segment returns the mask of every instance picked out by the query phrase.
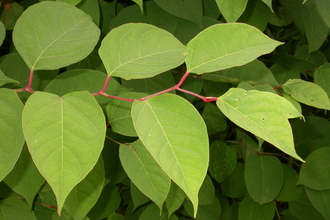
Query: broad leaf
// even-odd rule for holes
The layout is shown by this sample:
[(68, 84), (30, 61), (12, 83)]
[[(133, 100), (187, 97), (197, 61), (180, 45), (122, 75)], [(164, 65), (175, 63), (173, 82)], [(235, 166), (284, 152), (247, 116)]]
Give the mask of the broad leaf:
[(142, 14), (143, 14), (143, 10), (144, 12), (143, 7), (143, 0), (131, 0), (133, 1), (138, 5), (140, 9)]
[(11, 83), (19, 83), (18, 81), (10, 78), (5, 75), (2, 71), (1, 69), (0, 72), (0, 86), (3, 86), (4, 84)]
[(245, 175), (244, 175), (247, 188), (249, 194), (253, 200), (261, 205), (268, 203), (274, 200), (278, 195), (283, 186), (284, 174), (282, 166), (280, 162), (276, 157), (272, 156), (266, 156), (250, 155), (247, 160), (245, 164), (246, 166), (245, 171)]
[[(243, 65), (252, 61), (261, 55), (269, 53), (282, 43), (271, 39), (267, 36), (257, 29), (249, 25), (240, 23), (229, 23), (223, 24), (214, 25), (201, 32), (188, 43), (184, 53), (186, 56), (187, 71), (199, 74), (221, 70)], [(249, 39), (249, 41), (243, 41), (240, 39)]]
[(328, 190), (314, 190), (307, 187), (305, 187), (305, 189), (307, 196), (315, 208), (322, 214), (325, 219), (330, 219), (330, 189)]
[(173, 213), (180, 208), (180, 207), (183, 203), (185, 199), (185, 194), (176, 184), (172, 182), (171, 187), (165, 202), (170, 217), (170, 213)]
[(37, 219), (33, 213), (31, 212), (30, 208), (25, 202), (20, 199), (16, 197), (11, 197), (0, 201), (0, 213), (1, 219), (22, 220), (20, 219), (29, 220), (35, 220)]
[(65, 3), (59, 2), (46, 1), (34, 5), (25, 10), (21, 17), (18, 19), (13, 32), (13, 40), (16, 48), (30, 69), (36, 70), (43, 69), (57, 69), (71, 64), (81, 60), (91, 53), (97, 42), (100, 35), (100, 31), (89, 16), (80, 10), (73, 6)]
[(99, 27), (100, 21), (100, 16), (99, 2), (101, 1), (97, 0), (82, 0), (76, 7), (78, 8), (90, 16), (95, 24)]
[(321, 16), (323, 20), (327, 25), (330, 29), (330, 16), (328, 12), (330, 11), (330, 6), (326, 0), (315, 0), (315, 4), (317, 8), (317, 9)]
[(329, 98), (327, 94), (321, 87), (314, 83), (298, 79), (291, 79), (286, 82), (283, 86), (284, 91), (290, 95), (296, 100), (307, 105), (309, 105), (318, 108), (326, 109), (330, 109), (330, 102)]
[(246, 7), (248, 0), (233, 0), (229, 1), (225, 0), (216, 0), (216, 2), (221, 13), (224, 17), (226, 19), (227, 23), (237, 21), (244, 11)]
[[(217, 197), (216, 196), (212, 196), (214, 197), (210, 198), (211, 203), (206, 205), (200, 205), (198, 206), (198, 210), (197, 217), (194, 219), (199, 220), (199, 219), (202, 220), (219, 220), (219, 218), (221, 214), (221, 206), (219, 201)], [(183, 204), (185, 210), (192, 218), (193, 216), (193, 208), (191, 204), (188, 200), (185, 200), (185, 202)]]
[(244, 172), (245, 168), (243, 164), (241, 163), (237, 163), (236, 170), (235, 168), (234, 172), (221, 183), (221, 189), (223, 193), (221, 193), (225, 196), (232, 198), (239, 198), (244, 197), (247, 193), (247, 191), (244, 178)]
[(274, 13), (272, 7), (272, 0), (260, 0), (263, 2), (268, 6), (270, 10)]
[(53, 94), (42, 92), (35, 92), (28, 100), (23, 111), (23, 130), (27, 144), (33, 160), (40, 172), (51, 186), (57, 199), (58, 209), (58, 213), (60, 213), (66, 198), (75, 185), (85, 178), (95, 165), (100, 155), (102, 149), (105, 136), (105, 121), (103, 113), (93, 96), (86, 92), (75, 92), (67, 94), (62, 97)]
[(238, 212), (238, 219), (241, 220), (272, 220), (274, 217), (275, 210), (275, 206), (273, 203), (269, 203), (264, 205), (261, 205), (257, 203), (248, 195), (244, 197), (244, 198), (240, 204)]
[(135, 210), (142, 205), (147, 203), (151, 201), (150, 199), (137, 188), (131, 180), (130, 188), (130, 192), (134, 206), (133, 210)]
[(196, 215), (198, 203), (198, 192), (206, 175), (209, 158), (208, 149), (208, 138), (205, 123), (196, 109), (186, 100), (178, 96), (170, 94), (165, 94), (153, 97), (143, 101), (134, 101), (132, 108), (132, 118), (137, 133), (142, 142), (157, 162), (167, 174), (187, 195), (192, 202), (194, 207), (194, 215)]
[(218, 99), (217, 104), (219, 108), (229, 119), (242, 128), (267, 141), (286, 153), (299, 160), (303, 161), (295, 152), (291, 127), (287, 119), (297, 117), (301, 117), (301, 115), (291, 103), (285, 99), (273, 93), (267, 92), (262, 92), (255, 90), (246, 91), (238, 88), (232, 88), (225, 94)]
[(315, 219), (322, 220), (326, 220), (316, 209), (305, 194), (298, 199), (294, 201), (288, 203), (289, 209), (290, 214), (291, 212), (291, 216), (293, 216), (299, 219), (300, 220), (308, 220)]
[(23, 105), (18, 96), (17, 93), (12, 90), (1, 88), (0, 91), (0, 147), (0, 180), (2, 181), (3, 179), (13, 168), (20, 155), (24, 142), (24, 140), (21, 123), (22, 119), (21, 118), (23, 107)]
[(75, 6), (76, 5), (80, 2), (82, 1), (80, 0), (55, 0), (59, 2), (64, 2)]
[(141, 142), (142, 141), (138, 141), (127, 145), (121, 145), (120, 148), (119, 154), (122, 165), (128, 176), (138, 189), (153, 201), (159, 208), (161, 214), (163, 204), (169, 192), (171, 184), (171, 180), (170, 179), (158, 164)]
[(299, 180), (297, 184), (301, 184), (315, 190), (326, 190), (330, 189), (330, 165), (328, 162), (330, 159), (330, 147), (325, 147), (316, 150), (309, 155), (306, 159), (306, 163), (302, 165), (300, 173)]
[(325, 63), (324, 65), (316, 70), (315, 69), (314, 75), (314, 79), (316, 84), (320, 86), (328, 95), (330, 98), (330, 63)]
[(182, 64), (184, 60), (183, 51), (185, 46), (171, 34), (164, 30), (158, 28), (152, 25), (139, 23), (129, 23), (121, 26), (110, 31), (107, 36), (103, 40), (99, 52), (101, 58), (109, 75), (116, 76), (127, 80), (151, 77), (178, 66)]

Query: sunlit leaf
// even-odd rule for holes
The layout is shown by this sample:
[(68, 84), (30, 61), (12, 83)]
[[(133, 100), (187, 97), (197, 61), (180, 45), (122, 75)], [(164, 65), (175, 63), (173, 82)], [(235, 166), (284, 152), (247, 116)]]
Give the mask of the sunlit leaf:
[[(199, 74), (221, 70), (243, 65), (252, 61), (261, 55), (269, 53), (282, 43), (271, 39), (267, 36), (257, 29), (249, 25), (240, 23), (228, 23), (224, 24), (213, 25), (201, 32), (188, 43), (184, 53), (186, 56), (187, 71)], [(240, 39), (250, 39), (247, 41), (243, 41)]]
[(80, 0), (55, 0), (59, 2), (64, 2), (75, 6), (76, 5), (80, 2), (82, 1)]
[(86, 92), (75, 92), (67, 94), (62, 97), (53, 94), (42, 92), (35, 92), (28, 100), (23, 111), (23, 130), (30, 153), (35, 164), (40, 172), (51, 186), (57, 199), (58, 209), (58, 213), (60, 213), (66, 198), (75, 185), (85, 178), (95, 165), (100, 155), (102, 149), (105, 136), (105, 121), (103, 113), (93, 96)]
[(25, 10), (16, 23), (13, 33), (13, 41), (17, 50), (24, 60), (30, 69), (38, 70), (39, 69), (57, 69), (71, 64), (81, 60), (91, 53), (95, 46), (100, 35), (100, 31), (89, 16), (80, 10), (73, 6), (65, 3), (59, 2), (46, 1), (34, 5)]
[(225, 0), (216, 0), (216, 2), (221, 13), (224, 17), (228, 23), (237, 21), (244, 11), (246, 7), (248, 0), (233, 0), (229, 1)]
[(137, 133), (142, 142), (154, 158), (171, 179), (184, 191), (192, 202), (194, 207), (194, 215), (196, 215), (198, 203), (198, 192), (202, 184), (206, 174), (209, 159), (208, 152), (208, 138), (205, 123), (196, 109), (186, 100), (176, 95), (167, 94), (153, 97), (143, 101), (134, 101), (132, 108), (132, 118)]
[(130, 23), (121, 26), (110, 31), (107, 36), (103, 40), (99, 52), (101, 58), (109, 75), (116, 76), (127, 80), (151, 77), (178, 66), (183, 63), (185, 57), (183, 55), (184, 45), (171, 34), (164, 30), (158, 28), (152, 25), (139, 23)]

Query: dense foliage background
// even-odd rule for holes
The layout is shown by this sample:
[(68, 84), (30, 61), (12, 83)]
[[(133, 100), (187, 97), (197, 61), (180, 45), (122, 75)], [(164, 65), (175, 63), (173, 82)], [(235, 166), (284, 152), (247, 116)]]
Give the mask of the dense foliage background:
[(291, 220), (330, 219), (330, 124), (329, 120), (330, 100), (330, 49), (328, 41), (330, 22), (330, 3), (326, 0), (178, 0), (131, 1), (73, 0), (44, 1), (30, 0), (15, 1), (1, 1), (0, 32), (1, 49), (0, 71), (0, 219), (60, 219), (155, 220), (160, 219), (183, 220), (195, 218), (199, 220), (251, 220), (284, 219)]

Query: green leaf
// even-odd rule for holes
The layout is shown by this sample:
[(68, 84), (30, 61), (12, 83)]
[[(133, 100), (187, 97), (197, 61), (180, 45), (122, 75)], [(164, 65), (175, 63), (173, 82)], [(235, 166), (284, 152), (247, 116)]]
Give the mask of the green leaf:
[(168, 217), (170, 217), (170, 214), (173, 213), (180, 208), (180, 207), (183, 203), (185, 198), (185, 194), (176, 184), (172, 182), (171, 187), (165, 202), (169, 215)]
[(215, 72), (211, 73), (203, 74), (202, 77), (203, 79), (210, 80), (218, 82), (239, 83), (243, 81), (244, 81), (251, 84), (256, 84), (265, 83), (277, 86), (279, 85), (272, 73), (262, 62), (258, 60), (255, 60), (242, 66), (235, 67), (228, 69)]
[(18, 81), (10, 78), (5, 75), (1, 69), (0, 72), (0, 86), (2, 86), (8, 83), (19, 83)]
[(289, 68), (285, 66), (283, 66), (279, 64), (275, 64), (271, 66), (270, 69), (279, 84), (281, 84), (281, 85), (288, 81), (290, 79), (296, 79), (300, 78), (300, 72), (297, 70)]
[(135, 129), (142, 142), (157, 162), (167, 174), (187, 195), (192, 202), (194, 207), (194, 216), (196, 215), (198, 203), (198, 192), (202, 184), (206, 174), (209, 160), (208, 151), (208, 138), (204, 121), (196, 109), (186, 100), (178, 96), (170, 94), (164, 94), (162, 95), (153, 97), (143, 101), (134, 101), (132, 108), (132, 117)]
[(73, 6), (65, 3), (59, 2), (46, 1), (38, 4), (35, 4), (24, 11), (24, 12), (18, 20), (13, 31), (13, 40), (16, 48), (30, 69), (36, 70), (45, 69), (57, 69), (66, 66), (84, 59), (87, 55), (91, 53), (97, 42), (100, 35), (100, 31), (89, 16), (80, 10)]
[(199, 25), (200, 26), (202, 26), (202, 21), (203, 9), (202, 0), (191, 0), (187, 1), (167, 0), (155, 0), (156, 3), (166, 11), (176, 16), (186, 20), (191, 21)]
[(145, 210), (144, 209), (139, 219), (140, 220), (161, 220), (165, 219), (174, 220), (178, 220), (178, 217), (175, 215), (170, 215), (172, 216), (168, 218), (168, 213), (167, 211), (163, 211), (160, 215), (159, 211), (159, 207), (158, 209), (157, 206), (153, 204), (149, 204), (151, 205), (147, 206)]
[(78, 3), (82, 1), (80, 0), (55, 0), (58, 2), (64, 2), (70, 4), (74, 6), (78, 4)]
[(246, 195), (240, 204), (238, 212), (238, 219), (241, 220), (271, 220), (274, 218), (275, 210), (275, 206), (273, 202), (268, 204), (262, 205), (261, 205), (257, 203), (248, 195)]
[[(211, 199), (211, 203), (206, 205), (200, 205), (198, 206), (198, 210), (197, 217), (194, 219), (199, 220), (218, 220), (221, 214), (221, 206), (219, 201), (217, 197), (215, 196), (214, 195)], [(191, 204), (188, 200), (185, 200), (184, 205), (185, 212), (186, 210), (191, 217), (193, 214), (193, 208)]]
[(99, 52), (101, 58), (109, 75), (116, 76), (127, 80), (151, 77), (178, 66), (183, 63), (184, 57), (182, 53), (184, 49), (184, 45), (172, 35), (164, 30), (158, 28), (152, 25), (139, 23), (129, 23), (131, 24), (126, 24), (112, 30), (103, 40)]
[(26, 146), (22, 150), (21, 154), (15, 165), (14, 169), (5, 177), (4, 181), (9, 187), (17, 193), (24, 197), (24, 198), (31, 208), (33, 206), (33, 202), (37, 193), (42, 185), (46, 180), (42, 177), (32, 161), (31, 156)]
[(263, 2), (267, 5), (272, 12), (273, 12), (272, 5), (272, 0), (260, 0)]
[(1, 6), (1, 12), (0, 19), (4, 25), (7, 30), (11, 30), (13, 29), (18, 18), (20, 17), (24, 10), (23, 6), (20, 4), (22, 3), (21, 1), (19, 5), (17, 2), (11, 2), (10, 4), (10, 8), (8, 9), (3, 9)]
[(27, 220), (36, 220), (36, 218), (32, 212), (30, 211), (30, 207), (24, 202), (20, 199), (16, 197), (11, 197), (0, 201), (0, 215), (1, 219), (20, 220), (22, 219)]
[(316, 150), (311, 153), (306, 159), (306, 163), (302, 165), (300, 172), (299, 180), (297, 184), (304, 185), (312, 189), (317, 190), (326, 190), (330, 189), (330, 165), (328, 162), (330, 159), (330, 147), (325, 147)]
[(211, 0), (202, 0), (203, 4), (204, 16), (210, 17), (211, 18), (218, 19), (221, 14), (216, 2), (217, 1)]
[(255, 90), (246, 91), (238, 88), (232, 88), (225, 94), (218, 99), (217, 104), (220, 110), (233, 122), (244, 129), (272, 144), (284, 152), (299, 160), (303, 161), (295, 152), (291, 127), (287, 119), (297, 117), (301, 117), (301, 115), (291, 103), (285, 99), (273, 93), (267, 92), (262, 92)]
[(330, 16), (328, 12), (330, 11), (330, 6), (326, 0), (315, 0), (315, 4), (319, 13), (323, 20), (327, 25), (330, 29)]
[(283, 86), (284, 92), (285, 92), (290, 95), (296, 100), (307, 105), (309, 105), (318, 108), (326, 109), (330, 109), (330, 103), (329, 98), (327, 94), (321, 87), (314, 83), (305, 81), (300, 79), (291, 79), (286, 82)]
[[(188, 43), (184, 53), (186, 56), (187, 71), (199, 74), (221, 70), (243, 65), (252, 61), (261, 55), (269, 53), (282, 43), (271, 39), (255, 28), (246, 24), (236, 23), (228, 23), (226, 24), (219, 24), (211, 26), (200, 33)], [(241, 39), (251, 39), (248, 41), (241, 41)]]
[(314, 79), (315, 83), (321, 87), (328, 95), (330, 98), (330, 63), (325, 63), (324, 65), (319, 68), (315, 70), (314, 75)]
[(270, 11), (268, 7), (262, 2), (259, 0), (249, 0), (246, 9), (238, 21), (239, 22), (248, 24), (257, 28), (261, 31), (265, 31), (266, 28), (268, 23)]
[(76, 185), (72, 190), (65, 201), (64, 208), (74, 219), (84, 219), (84, 218), (97, 201), (102, 191), (104, 183), (105, 178), (104, 177), (104, 166), (102, 158), (100, 158), (94, 167), (83, 180)]
[(24, 140), (21, 123), (22, 119), (21, 117), (23, 108), (23, 105), (15, 91), (4, 88), (1, 88), (0, 91), (0, 147), (0, 180), (2, 181), (6, 176), (13, 168), (20, 155), (24, 142)]
[(303, 196), (296, 200), (288, 203), (289, 207), (289, 210), (292, 215), (296, 217), (300, 220), (310, 220), (312, 219), (325, 220), (322, 215), (318, 212), (310, 201), (306, 195)]
[(2, 45), (3, 41), (5, 38), (6, 34), (6, 30), (4, 25), (0, 20), (0, 45)]
[(315, 208), (322, 214), (325, 219), (330, 219), (330, 202), (329, 204), (330, 198), (330, 190), (314, 190), (307, 187), (305, 187), (305, 189), (307, 196)]
[(148, 151), (140, 141), (137, 141), (128, 145), (121, 145), (119, 152), (120, 159), (124, 169), (131, 180), (139, 190), (153, 201), (159, 208), (161, 214), (163, 204), (169, 192), (171, 184), (171, 180), (170, 179), (150, 154)]
[(227, 121), (226, 117), (222, 114), (222, 112), (218, 110), (217, 106), (212, 103), (205, 103), (205, 106), (202, 112), (202, 116), (206, 124), (209, 136), (212, 135), (218, 135), (216, 134), (225, 131), (227, 128)]
[(237, 21), (244, 11), (246, 7), (248, 0), (233, 0), (229, 1), (223, 0), (216, 0), (216, 2), (221, 13), (227, 22), (228, 23)]
[(136, 210), (139, 206), (141, 206), (146, 203), (151, 201), (150, 199), (137, 188), (131, 180), (130, 188), (130, 192), (134, 206), (134, 209), (132, 210)]
[(99, 0), (82, 0), (76, 7), (83, 11), (91, 17), (92, 17), (93, 22), (99, 27), (100, 19), (100, 13), (99, 4)]
[(114, 213), (110, 215), (107, 219), (108, 220), (124, 220), (124, 216), (120, 214)]
[(33, 160), (40, 172), (51, 186), (57, 199), (58, 209), (58, 213), (60, 213), (65, 200), (75, 185), (85, 178), (95, 165), (100, 155), (102, 149), (105, 136), (106, 124), (102, 110), (94, 98), (87, 92), (75, 92), (67, 94), (62, 97), (53, 94), (42, 92), (36, 92), (30, 96), (23, 111), (23, 130), (27, 144)]
[(243, 164), (241, 163), (237, 163), (236, 170), (235, 168), (234, 172), (221, 183), (221, 189), (223, 193), (221, 193), (225, 196), (232, 198), (239, 198), (244, 197), (247, 193), (247, 191), (244, 178), (244, 172), (245, 168)]
[(280, 162), (276, 157), (272, 156), (266, 156), (250, 155), (247, 160), (245, 164), (246, 165), (245, 170), (245, 175), (244, 175), (247, 188), (249, 194), (253, 200), (261, 205), (268, 203), (274, 200), (278, 195), (283, 186), (284, 174), (282, 166)]
[(223, 142), (217, 141), (215, 141), (211, 144), (210, 149), (210, 158), (209, 171), (211, 175), (216, 181), (220, 183), (221, 182), (227, 177), (231, 175), (234, 171), (236, 167), (237, 163), (237, 154), (235, 150), (229, 147)]
[(138, 5), (140, 9), (142, 14), (144, 13), (143, 6), (143, 0), (131, 0), (133, 1)]

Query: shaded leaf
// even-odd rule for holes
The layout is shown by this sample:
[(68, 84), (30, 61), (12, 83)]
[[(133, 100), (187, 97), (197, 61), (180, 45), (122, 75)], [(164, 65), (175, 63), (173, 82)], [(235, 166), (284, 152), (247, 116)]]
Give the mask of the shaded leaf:
[[(282, 43), (272, 40), (257, 29), (246, 24), (238, 23), (229, 23), (225, 24), (220, 24), (214, 25), (202, 31), (188, 43), (184, 53), (186, 56), (187, 71), (190, 72), (199, 74), (216, 71), (243, 65), (252, 61), (261, 55), (269, 53)], [(239, 39), (247, 39), (245, 38), (251, 39), (248, 41), (242, 41)]]
[(128, 176), (137, 188), (144, 194), (148, 197), (157, 205), (160, 210), (160, 214), (162, 211), (162, 207), (170, 189), (171, 183), (170, 179), (158, 164), (141, 142), (140, 140), (128, 145), (121, 145), (119, 150), (119, 154), (122, 165)]
[(100, 19), (100, 15), (99, 2), (101, 1), (97, 0), (82, 0), (76, 7), (83, 11), (90, 16), (95, 24), (99, 27)]
[[(98, 28), (89, 16), (80, 10), (73, 6), (65, 3), (59, 2), (46, 1), (34, 5), (25, 10), (16, 23), (13, 33), (13, 40), (16, 48), (30, 69), (36, 70), (43, 69), (57, 69), (71, 64), (81, 60), (91, 53), (98, 40), (100, 33)], [(46, 31), (39, 31), (41, 30), (48, 30)]]
[(57, 199), (58, 209), (58, 213), (60, 213), (65, 200), (75, 185), (85, 178), (95, 165), (100, 155), (104, 142), (106, 126), (103, 113), (93, 96), (85, 92), (75, 92), (67, 94), (62, 97), (53, 94), (42, 92), (36, 92), (30, 96), (23, 111), (23, 130), (26, 141), (33, 160), (40, 172), (51, 186)]
[(248, 0), (234, 0), (230, 1), (222, 0), (216, 0), (216, 2), (221, 13), (224, 17), (227, 22), (228, 23), (237, 21), (244, 11), (246, 7)]
[(64, 2), (70, 4), (74, 6), (78, 4), (78, 3), (82, 1), (80, 0), (55, 0), (59, 2)]
[(30, 207), (24, 202), (20, 199), (16, 197), (11, 197), (0, 201), (0, 215), (2, 219), (19, 220), (23, 220), (21, 219), (28, 220), (36, 220), (36, 218), (34, 214), (30, 211)]
[(206, 124), (208, 133), (210, 135), (216, 135), (217, 133), (225, 131), (227, 128), (227, 121), (226, 117), (222, 114), (222, 112), (218, 110), (217, 106), (211, 103), (205, 103), (205, 106), (202, 112), (202, 116)]
[(288, 203), (289, 207), (289, 210), (292, 215), (296, 217), (300, 220), (310, 220), (312, 219), (325, 220), (321, 214), (317, 211), (306, 195), (303, 196), (296, 200)]
[(110, 31), (107, 36), (103, 40), (99, 52), (101, 58), (109, 75), (116, 76), (127, 80), (151, 77), (178, 66), (183, 63), (184, 57), (182, 53), (184, 49), (184, 45), (172, 35), (166, 31), (158, 28), (152, 25), (139, 23), (129, 23), (121, 26)]
[(330, 219), (330, 190), (314, 190), (307, 187), (305, 187), (305, 189), (307, 196), (315, 208), (322, 214), (325, 219)]
[(288, 81), (290, 79), (296, 79), (300, 78), (300, 72), (297, 70), (289, 68), (285, 66), (283, 66), (279, 64), (275, 64), (271, 66), (270, 69), (271, 70), (273, 74), (276, 79), (281, 85)]
[(261, 31), (265, 31), (266, 28), (268, 23), (269, 14), (271, 13), (268, 7), (263, 3), (259, 0), (249, 0), (246, 9), (238, 21), (239, 22), (248, 24), (257, 28)]
[(11, 7), (8, 9), (3, 9), (1, 6), (1, 12), (0, 19), (4, 25), (7, 30), (12, 30), (14, 27), (17, 20), (21, 15), (23, 13), (24, 9), (21, 4), (19, 4), (16, 2), (12, 2), (10, 3)]
[(10, 78), (5, 75), (2, 71), (1, 69), (0, 72), (0, 86), (3, 86), (4, 84), (11, 83), (19, 83), (18, 81)]
[(143, 101), (134, 101), (132, 109), (132, 117), (135, 129), (140, 139), (145, 146), (157, 162), (167, 174), (187, 195), (193, 204), (196, 216), (198, 201), (198, 192), (206, 175), (209, 158), (208, 157), (208, 138), (204, 121), (194, 106), (184, 99), (178, 96), (170, 94), (164, 94), (162, 95), (153, 97)]
[(302, 161), (302, 160), (295, 152), (291, 127), (287, 119), (302, 116), (291, 103), (285, 99), (273, 93), (266, 92), (262, 92), (255, 90), (246, 91), (238, 88), (232, 88), (225, 94), (218, 99), (217, 104), (219, 108), (229, 119), (242, 128), (267, 141), (286, 153)]
[(315, 70), (314, 75), (314, 79), (315, 83), (321, 87), (328, 95), (329, 98), (330, 96), (330, 63), (325, 63), (324, 65), (319, 68)]
[(2, 181), (7, 174), (13, 169), (15, 164), (19, 157), (24, 143), (24, 139), (22, 129), (22, 121), (21, 114), (22, 116), (23, 105), (16, 93), (12, 90), (4, 88), (1, 88), (0, 91), (0, 145), (0, 180)]
[(244, 178), (244, 172), (245, 168), (243, 164), (238, 162), (236, 168), (233, 173), (222, 182), (221, 185), (222, 194), (225, 196), (232, 198), (239, 198), (244, 197), (247, 193), (247, 191)]
[(257, 203), (248, 195), (246, 195), (242, 201), (239, 206), (238, 215), (238, 219), (241, 220), (271, 220), (274, 218), (275, 210), (275, 205), (272, 203), (274, 202), (263, 205), (261, 205)]
[(150, 199), (137, 188), (131, 180), (130, 188), (130, 192), (134, 206), (133, 211), (137, 209), (138, 207), (151, 201)]
[(171, 213), (173, 213), (180, 208), (180, 207), (183, 203), (185, 198), (185, 194), (176, 184), (172, 182), (171, 187), (165, 202), (169, 214), (168, 217), (170, 217)]
[(315, 0), (315, 4), (319, 13), (323, 20), (327, 25), (330, 29), (330, 16), (328, 12), (330, 11), (330, 6), (326, 0)]
[(6, 33), (6, 29), (3, 23), (0, 21), (0, 45), (2, 45), (4, 38), (5, 40)]
[[(197, 217), (194, 219), (199, 220), (205, 220), (203, 219), (212, 220), (218, 220), (221, 214), (221, 206), (219, 201), (217, 197), (216, 196), (212, 196), (214, 197), (210, 198), (211, 203), (204, 205), (200, 205), (198, 206), (198, 210)], [(187, 211), (190, 216), (193, 216), (193, 208), (190, 202), (186, 200), (185, 201), (183, 205), (184, 205), (185, 211)]]
[(260, 0), (263, 2), (267, 5), (272, 12), (273, 12), (272, 5), (272, 0)]
[(142, 14), (143, 14), (144, 10), (143, 9), (143, 0), (131, 0), (133, 1), (138, 5), (140, 9)]

